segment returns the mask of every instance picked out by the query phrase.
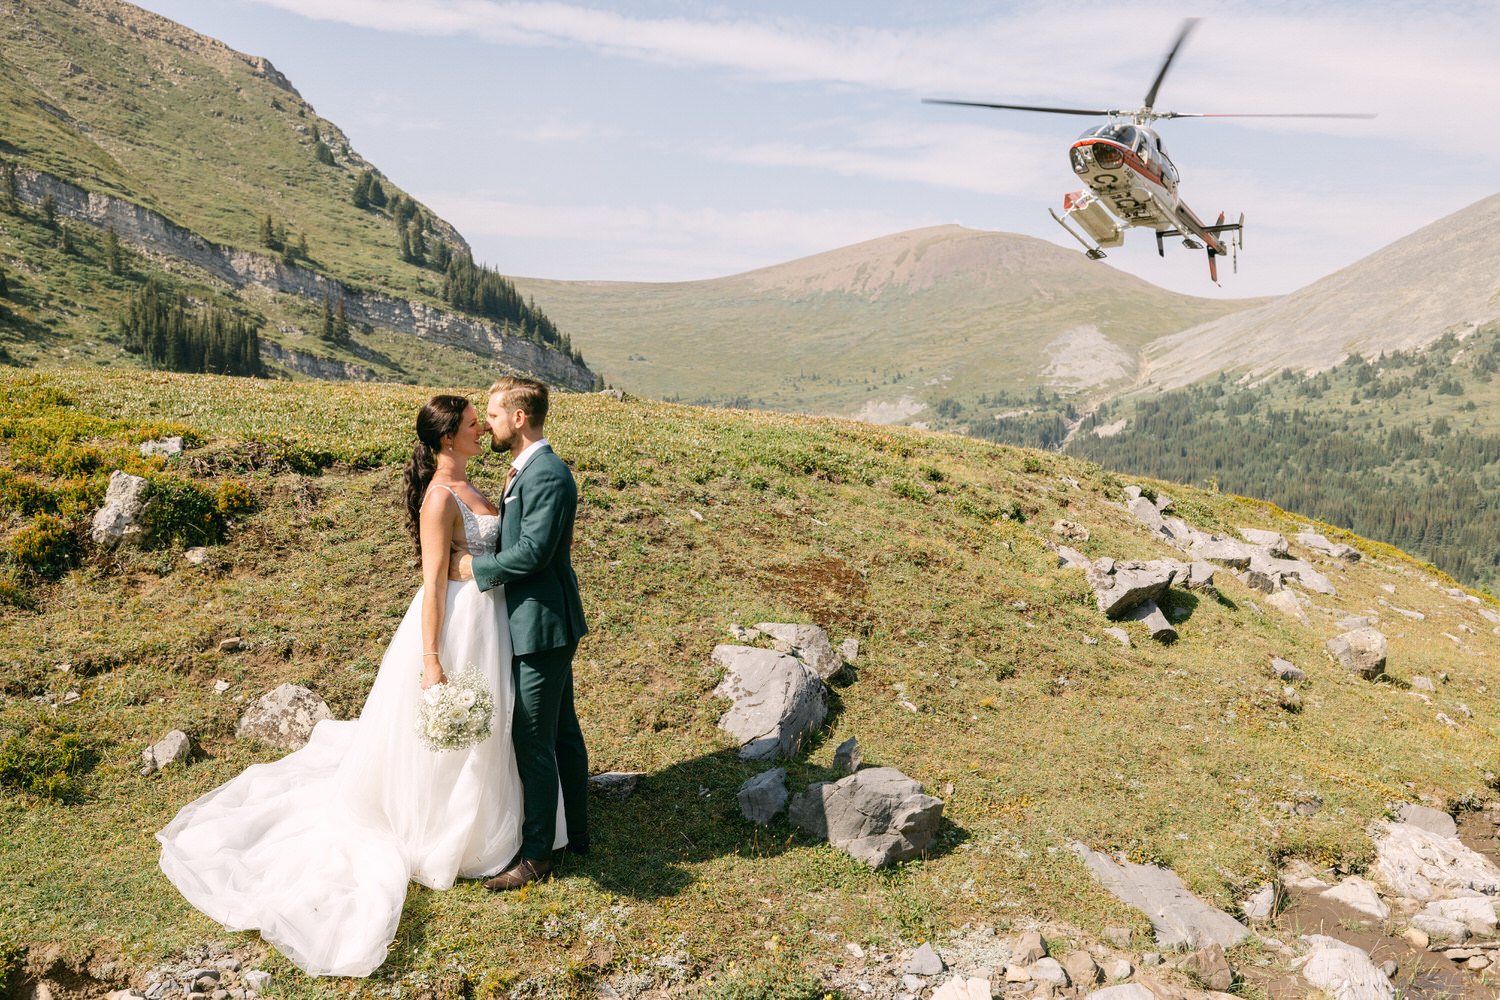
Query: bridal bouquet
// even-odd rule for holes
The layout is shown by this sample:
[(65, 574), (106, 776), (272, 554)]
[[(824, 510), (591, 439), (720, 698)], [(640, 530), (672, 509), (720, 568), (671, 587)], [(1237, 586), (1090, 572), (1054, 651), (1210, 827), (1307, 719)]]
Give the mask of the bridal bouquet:
[(494, 704), (493, 695), (471, 663), (466, 670), (448, 676), (446, 681), (423, 690), (416, 727), (417, 735), (427, 749), (435, 752), (468, 749), (491, 736), (491, 718)]

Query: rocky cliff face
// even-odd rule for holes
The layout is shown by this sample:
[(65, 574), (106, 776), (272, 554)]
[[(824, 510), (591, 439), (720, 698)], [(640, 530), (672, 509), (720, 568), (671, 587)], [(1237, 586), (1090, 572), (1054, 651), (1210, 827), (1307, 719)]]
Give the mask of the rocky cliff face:
[[(357, 290), (317, 272), (266, 255), (215, 244), (152, 211), (119, 198), (88, 191), (36, 170), (16, 170), (17, 197), (36, 205), (50, 194), (57, 214), (103, 229), (112, 228), (120, 240), (143, 251), (182, 260), (233, 286), (254, 285), (276, 293), (296, 295), (320, 303), (325, 299), (343, 302), (348, 320), (409, 334), (420, 339), (496, 358), (502, 364), (561, 387), (580, 390), (592, 389), (595, 379), (592, 371), (562, 353), (505, 332), (495, 324), (377, 292)], [(315, 374), (306, 364), (290, 366), (315, 377), (356, 378), (360, 376)], [(306, 362), (323, 360), (293, 351)], [(340, 363), (324, 361), (322, 367), (341, 367)]]

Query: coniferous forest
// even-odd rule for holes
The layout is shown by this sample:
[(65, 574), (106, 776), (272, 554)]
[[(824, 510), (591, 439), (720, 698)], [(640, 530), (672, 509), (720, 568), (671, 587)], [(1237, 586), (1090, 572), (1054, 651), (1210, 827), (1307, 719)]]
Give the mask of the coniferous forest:
[(190, 308), (184, 296), (163, 287), (152, 278), (138, 292), (131, 295), (118, 324), (126, 351), (143, 355), (150, 367), (171, 371), (256, 376), (264, 375), (260, 358), (258, 332), (250, 322), (220, 309), (197, 310)]
[[(1449, 334), (1424, 350), (1365, 359), (1354, 355), (1334, 369), (1310, 376), (1286, 371), (1256, 384), (1241, 384), (1229, 374), (1185, 388), (1110, 404), (1086, 418), (1066, 450), (1116, 470), (1198, 485), (1258, 498), (1418, 554), (1463, 583), (1493, 588), (1500, 570), (1500, 432), (1496, 434), (1488, 404), (1500, 390), (1500, 324), (1478, 331), (1462, 342)], [(1125, 417), (1126, 429), (1101, 438), (1093, 431)]]

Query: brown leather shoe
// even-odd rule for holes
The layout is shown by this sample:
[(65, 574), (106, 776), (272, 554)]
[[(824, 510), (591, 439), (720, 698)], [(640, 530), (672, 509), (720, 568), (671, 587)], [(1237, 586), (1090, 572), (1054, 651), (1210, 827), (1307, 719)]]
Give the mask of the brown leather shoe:
[(538, 859), (527, 858), (523, 856), (511, 867), (483, 883), (484, 888), (493, 891), (503, 891), (516, 889), (541, 879), (549, 875), (554, 867), (550, 858)]

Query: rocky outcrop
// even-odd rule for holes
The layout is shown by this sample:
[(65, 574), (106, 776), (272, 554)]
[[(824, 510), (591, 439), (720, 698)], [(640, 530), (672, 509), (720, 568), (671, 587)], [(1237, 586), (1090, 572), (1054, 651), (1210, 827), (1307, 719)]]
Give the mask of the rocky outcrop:
[(283, 346), (263, 338), (260, 342), (260, 355), (300, 374), (321, 380), (357, 381), (364, 382), (381, 381), (382, 377), (372, 369), (349, 362), (320, 357)]
[(1106, 855), (1076, 842), (1070, 845), (1105, 888), (1122, 901), (1144, 912), (1155, 929), (1158, 944), (1166, 948), (1183, 947), (1201, 948), (1216, 942), (1222, 947), (1230, 947), (1250, 937), (1250, 929), (1222, 911), (1210, 906), (1190, 893), (1173, 871), (1156, 866), (1114, 861)]
[(306, 744), (316, 724), (333, 717), (326, 703), (312, 691), (299, 685), (285, 683), (253, 702), (238, 722), (235, 734), (237, 738), (249, 738), (288, 750), (296, 750)]
[(140, 543), (150, 534), (148, 519), (152, 502), (152, 486), (147, 479), (116, 470), (111, 473), (104, 502), (92, 521), (90, 535), (95, 544), (106, 549), (112, 549), (124, 542)]
[(1167, 560), (1118, 562), (1112, 559), (1101, 559), (1093, 562), (1086, 572), (1087, 580), (1094, 589), (1100, 611), (1112, 619), (1120, 619), (1143, 602), (1154, 601), (1163, 595), (1177, 574), (1179, 563)]
[(326, 299), (343, 302), (348, 321), (403, 332), (425, 341), (472, 351), (566, 389), (589, 390), (596, 383), (592, 371), (558, 351), (535, 344), (492, 323), (370, 290), (359, 290), (306, 268), (285, 263), (278, 258), (214, 243), (144, 207), (116, 197), (88, 191), (36, 170), (16, 169), (17, 197), (36, 205), (50, 194), (58, 215), (114, 231), (121, 241), (141, 250), (180, 259), (233, 286), (253, 285), (275, 293), (295, 295), (320, 304)]
[(942, 800), (923, 793), (920, 784), (892, 767), (865, 769), (833, 783), (815, 783), (793, 798), (788, 815), (794, 824), (875, 868), (917, 857), (935, 842), (943, 808)]
[(1373, 628), (1364, 627), (1348, 631), (1328, 641), (1325, 646), (1335, 659), (1352, 672), (1365, 679), (1375, 679), (1385, 672), (1387, 650), (1387, 642), (1385, 636)]

